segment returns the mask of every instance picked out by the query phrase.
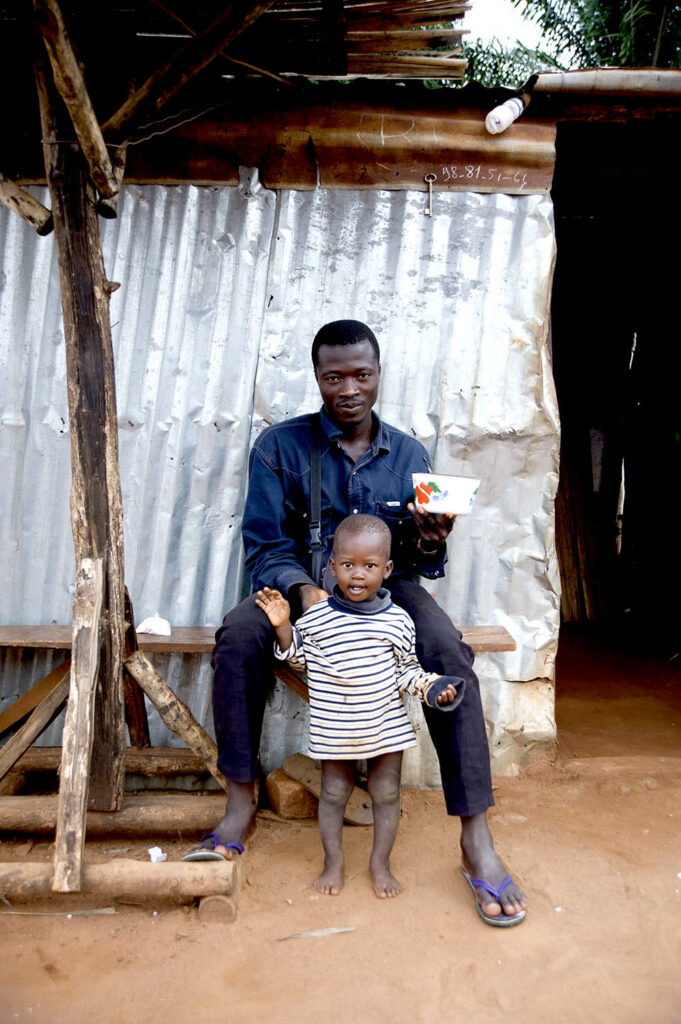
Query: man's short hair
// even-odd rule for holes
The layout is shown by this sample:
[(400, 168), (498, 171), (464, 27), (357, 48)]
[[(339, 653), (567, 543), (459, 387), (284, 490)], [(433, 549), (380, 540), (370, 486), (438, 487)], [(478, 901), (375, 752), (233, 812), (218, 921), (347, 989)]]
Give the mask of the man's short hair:
[(364, 514), (350, 515), (343, 519), (335, 531), (332, 554), (336, 556), (338, 542), (346, 536), (362, 533), (372, 533), (384, 543), (386, 560), (390, 558), (392, 536), (389, 528), (383, 520), (375, 516)]
[(355, 320), (338, 320), (326, 324), (317, 332), (312, 345), (312, 358), (313, 366), (316, 370), (318, 362), (318, 351), (321, 345), (336, 346), (346, 346), (369, 341), (380, 366), (380, 350), (378, 342), (372, 330), (365, 323)]

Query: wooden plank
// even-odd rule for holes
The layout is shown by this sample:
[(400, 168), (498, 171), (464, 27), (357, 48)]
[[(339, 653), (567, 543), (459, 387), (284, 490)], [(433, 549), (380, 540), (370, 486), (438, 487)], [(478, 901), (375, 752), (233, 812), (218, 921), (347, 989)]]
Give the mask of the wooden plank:
[(137, 652), (126, 658), (125, 666), (151, 701), (165, 725), (184, 740), (188, 747), (204, 760), (207, 768), (223, 789), (228, 793), (228, 782), (217, 767), (217, 757), (218, 753), (216, 744), (200, 725), (186, 707), (176, 696), (166, 682), (143, 653)]
[(109, 312), (109, 284), (105, 275), (94, 189), (78, 146), (58, 143), (70, 129), (66, 113), (50, 82), (44, 59), (36, 59), (36, 80), (39, 98), (45, 164), (54, 220), (64, 324), (71, 452), (71, 515), (76, 564), (84, 558), (103, 558), (106, 585), (102, 611), (102, 645), (99, 661), (99, 678), (89, 792), (90, 806), (109, 811), (120, 807), (123, 799), (125, 734), (123, 682), (122, 677), (124, 612), (122, 503), (118, 463), (118, 435), (113, 358)]
[[(173, 627), (171, 637), (149, 634), (137, 634), (139, 649), (147, 653), (158, 654), (180, 653), (185, 654), (211, 654), (215, 643), (215, 627)], [(0, 626), (0, 646), (57, 649), (69, 650), (70, 646), (70, 626)], [(476, 652), (516, 650), (516, 642), (505, 627), (498, 625), (460, 626), (463, 638)]]
[[(83, 891), (100, 896), (143, 899), (167, 899), (180, 903), (191, 902), (194, 898), (211, 895), (231, 895), (236, 891), (237, 861), (187, 862), (155, 863), (118, 858), (108, 863), (85, 863), (83, 873)], [(50, 865), (43, 863), (0, 862), (0, 891), (9, 897), (46, 895), (50, 893)]]
[(37, 200), (22, 188), (6, 177), (0, 171), (0, 202), (19, 215), (41, 236), (47, 235), (53, 231), (54, 225), (51, 212)]
[(275, 0), (239, 0), (224, 11), (201, 33), (194, 37), (174, 55), (172, 59), (151, 75), (147, 80), (102, 126), (103, 131), (111, 135), (120, 142), (125, 141), (140, 123), (154, 117), (158, 112), (177, 92), (247, 28), (272, 6)]
[[(87, 811), (87, 833), (89, 837), (112, 835), (131, 837), (188, 834), (201, 833), (212, 829), (224, 814), (225, 798), (223, 792), (215, 795), (180, 795), (128, 796), (122, 809), (116, 812)], [(57, 818), (58, 798), (54, 796), (1, 796), (0, 801), (0, 831), (25, 832), (31, 834), (53, 834)]]
[(58, 816), (55, 841), (53, 890), (57, 892), (76, 892), (81, 890), (85, 829), (85, 817), (93, 736), (94, 711), (100, 647), (100, 621), (104, 587), (102, 559), (82, 559), (76, 575), (73, 617), (72, 667), (69, 700), (63, 734)]
[(68, 696), (69, 688), (69, 670), (67, 669), (59, 683), (41, 702), (31, 715), (27, 721), (3, 747), (0, 751), (0, 780), (5, 775), (50, 723), (61, 709)]
[(32, 711), (59, 683), (70, 666), (70, 659), (66, 659), (28, 691), (20, 696), (7, 708), (0, 715), (0, 734), (15, 724)]
[[(199, 757), (192, 751), (185, 748), (159, 747), (150, 747), (140, 748), (128, 747), (126, 751), (125, 764), (126, 773), (141, 775), (149, 778), (187, 774), (206, 774), (208, 770), (203, 759)], [(37, 772), (57, 772), (61, 763), (61, 747), (44, 747), (33, 746), (27, 750), (15, 764), (14, 770), (25, 774)]]
[(80, 67), (72, 47), (57, 0), (33, 0), (33, 8), (36, 21), (40, 29), (51, 64), (56, 87), (67, 108), (93, 181), (100, 194), (108, 199), (117, 195), (120, 187), (120, 179), (116, 174), (91, 102)]

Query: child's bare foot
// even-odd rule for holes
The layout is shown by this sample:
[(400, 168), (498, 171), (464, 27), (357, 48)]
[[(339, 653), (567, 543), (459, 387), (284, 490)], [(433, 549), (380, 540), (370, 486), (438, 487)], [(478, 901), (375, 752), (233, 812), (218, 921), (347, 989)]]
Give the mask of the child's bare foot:
[(325, 868), (321, 875), (315, 880), (314, 887), (318, 892), (329, 895), (338, 895), (342, 887), (343, 879), (344, 862), (342, 856), (340, 859), (331, 861), (325, 859)]
[(394, 897), (400, 894), (401, 890), (401, 886), (391, 873), (387, 864), (376, 864), (370, 863), (370, 870), (373, 878), (375, 894), (381, 899)]

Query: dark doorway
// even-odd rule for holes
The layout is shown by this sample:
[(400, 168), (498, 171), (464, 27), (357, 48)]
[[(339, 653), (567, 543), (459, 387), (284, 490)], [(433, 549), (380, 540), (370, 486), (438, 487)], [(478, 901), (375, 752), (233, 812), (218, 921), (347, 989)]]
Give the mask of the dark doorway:
[(673, 653), (679, 650), (680, 570), (679, 486), (681, 465), (680, 334), (681, 276), (679, 272), (680, 212), (679, 187), (670, 162), (671, 139), (678, 133), (678, 115), (623, 122), (562, 122), (558, 128), (556, 173), (553, 192), (558, 250), (552, 306), (553, 363), (562, 425), (561, 468), (556, 530), (563, 591), (563, 621), (606, 623)]

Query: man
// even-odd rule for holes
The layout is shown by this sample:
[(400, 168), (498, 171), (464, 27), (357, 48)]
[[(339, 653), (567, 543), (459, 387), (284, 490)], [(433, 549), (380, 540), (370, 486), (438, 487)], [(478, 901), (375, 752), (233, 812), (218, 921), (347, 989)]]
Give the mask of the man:
[[(411, 437), (380, 421), (373, 411), (381, 373), (379, 346), (371, 329), (358, 321), (344, 320), (325, 325), (313, 339), (312, 360), (323, 403), (321, 413), (298, 417), (264, 430), (251, 452), (249, 487), (243, 524), (243, 539), (254, 591), (269, 586), (287, 595), (294, 618), (328, 595), (321, 583), (335, 528), (346, 515), (368, 513), (383, 518), (392, 531), (394, 571), (386, 582), (394, 602), (404, 608), (415, 622), (418, 659), (426, 670), (466, 680), (465, 697), (456, 712), (446, 716), (426, 707), (423, 711), (438, 755), (447, 812), (461, 818), (461, 849), (467, 880), (475, 892), (477, 910), (487, 923), (505, 926), (521, 922), (525, 915), (525, 897), (508, 876), (495, 851), (487, 820), (487, 809), (493, 804), (488, 751), (477, 678), (472, 670), (473, 655), (449, 619), (414, 577), (443, 577), (447, 540), (455, 517), (430, 514), (412, 504), (412, 472), (430, 469), (424, 447)], [(213, 703), (219, 767), (231, 784), (225, 817), (188, 857), (229, 857), (240, 853), (255, 821), (254, 783), (265, 702), (272, 682), (273, 629), (251, 596), (225, 616), (213, 655)], [(321, 453), (320, 534), (322, 573), (314, 578), (311, 541), (312, 451), (316, 445)]]

